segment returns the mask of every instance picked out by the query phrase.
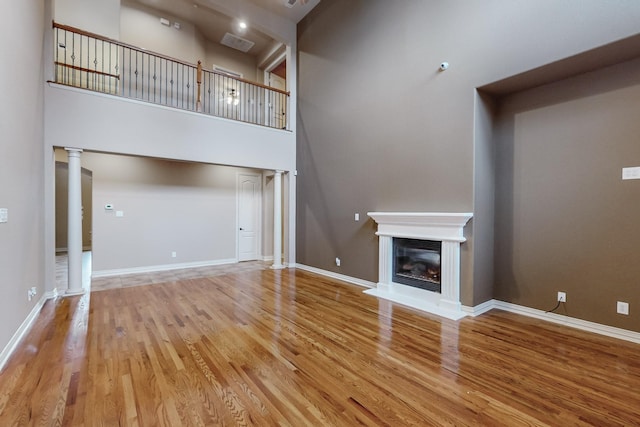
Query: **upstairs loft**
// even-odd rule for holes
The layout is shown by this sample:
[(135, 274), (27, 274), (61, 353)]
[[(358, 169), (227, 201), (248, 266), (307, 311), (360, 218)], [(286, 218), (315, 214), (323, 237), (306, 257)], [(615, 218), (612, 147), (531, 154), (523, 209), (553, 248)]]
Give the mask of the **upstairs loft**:
[(200, 61), (196, 64), (191, 64), (73, 27), (54, 23), (54, 82), (58, 84), (155, 104), (258, 125), (276, 129), (291, 130), (289, 120), (290, 96), (288, 92), (218, 71), (205, 69)]
[(285, 172), (294, 171), (296, 163), (295, 117), (287, 113), (295, 108), (295, 97), (284, 91), (179, 60), (76, 28), (54, 23), (48, 42), (52, 49), (46, 53), (46, 73), (49, 77), (44, 89), (45, 109), (45, 146), (52, 149), (68, 147), (78, 150), (242, 167)]

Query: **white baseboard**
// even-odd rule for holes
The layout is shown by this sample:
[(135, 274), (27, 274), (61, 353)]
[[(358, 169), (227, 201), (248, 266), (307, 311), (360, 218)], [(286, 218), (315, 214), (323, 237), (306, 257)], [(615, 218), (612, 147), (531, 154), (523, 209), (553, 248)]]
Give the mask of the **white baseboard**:
[(91, 277), (94, 278), (105, 277), (129, 274), (149, 273), (163, 271), (191, 268), (215, 266), (238, 263), (238, 259), (232, 258), (234, 259), (227, 259), (208, 261), (170, 264), (120, 269), (104, 270), (93, 271)]
[(262, 255), (261, 260), (265, 262), (270, 262), (274, 260), (272, 259), (274, 259), (272, 255), (268, 256), (263, 256)]
[(296, 263), (288, 266), (291, 268), (296, 268), (307, 271), (339, 280), (360, 286), (368, 288), (374, 288), (378, 285), (376, 283), (353, 277), (309, 266), (303, 264)]
[[(598, 334), (636, 343), (640, 343), (640, 333), (584, 320), (547, 312), (541, 310), (497, 300), (493, 299), (472, 307), (466, 306), (462, 306), (462, 310), (467, 314), (474, 317), (487, 312), (495, 308), (530, 317), (532, 317), (551, 322)], [(369, 288), (375, 289), (378, 285), (372, 282), (309, 266), (302, 264), (293, 264), (289, 266), (350, 283)]]
[(20, 342), (26, 335), (39, 315), (40, 311), (47, 300), (57, 297), (57, 290), (55, 289), (51, 292), (45, 293), (35, 305), (0, 354), (0, 373)]
[[(65, 248), (56, 248), (55, 251), (56, 254), (65, 253), (69, 252), (68, 251), (68, 248), (64, 247)], [(92, 246), (83, 246), (82, 250), (85, 251), (90, 251), (92, 250)]]
[(490, 300), (475, 306), (471, 307), (462, 305), (462, 311), (471, 316), (474, 317), (487, 312), (494, 308), (495, 308), (495, 300)]
[(469, 308), (463, 306), (463, 309), (473, 316), (481, 314), (494, 308), (555, 323), (598, 334), (636, 343), (640, 343), (640, 333), (628, 330), (579, 319), (554, 313), (549, 313), (541, 310), (497, 300), (491, 300), (477, 306)]

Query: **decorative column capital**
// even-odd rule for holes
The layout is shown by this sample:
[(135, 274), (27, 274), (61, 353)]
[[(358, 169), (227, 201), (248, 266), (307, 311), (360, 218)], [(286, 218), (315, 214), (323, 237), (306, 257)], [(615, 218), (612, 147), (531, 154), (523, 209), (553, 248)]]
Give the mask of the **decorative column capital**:
[(79, 156), (83, 151), (84, 150), (76, 148), (68, 147), (64, 147), (65, 148), (63, 149), (67, 151), (69, 156)]

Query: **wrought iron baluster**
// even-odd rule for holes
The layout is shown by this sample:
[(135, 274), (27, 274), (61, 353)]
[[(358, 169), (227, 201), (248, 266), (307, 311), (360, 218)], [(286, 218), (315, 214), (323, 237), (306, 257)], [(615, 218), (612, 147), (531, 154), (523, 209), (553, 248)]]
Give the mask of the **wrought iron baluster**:
[(156, 102), (156, 77), (157, 79), (156, 72), (156, 58), (154, 58), (153, 65), (153, 100), (155, 104)]
[(131, 56), (132, 54), (131, 49), (127, 49), (129, 52), (129, 56), (128, 71), (129, 89), (128, 96), (131, 97), (132, 83), (133, 78), (131, 74), (132, 72), (131, 68), (132, 66), (132, 61)]
[(144, 94), (145, 93), (144, 88), (145, 79), (143, 78), (145, 77), (144, 64), (145, 53), (141, 53), (141, 69), (142, 67), (141, 74), (141, 97), (143, 100), (145, 99)]

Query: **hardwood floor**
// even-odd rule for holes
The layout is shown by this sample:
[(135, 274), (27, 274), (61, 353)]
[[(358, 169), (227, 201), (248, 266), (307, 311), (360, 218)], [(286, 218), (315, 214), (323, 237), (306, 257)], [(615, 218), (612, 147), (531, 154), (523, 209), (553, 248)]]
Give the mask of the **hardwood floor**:
[(279, 425), (292, 426), (353, 426), (358, 425), (417, 426), (570, 426), (575, 425), (620, 426), (640, 425), (640, 345), (600, 336), (497, 310), (456, 322), (424, 314), (361, 293), (363, 289), (298, 270), (254, 270), (225, 275), (114, 289), (46, 302), (41, 315), (0, 376), (0, 425), (147, 426)]

